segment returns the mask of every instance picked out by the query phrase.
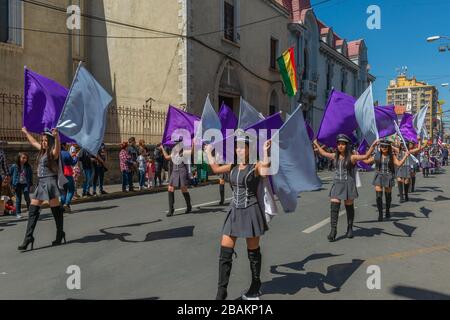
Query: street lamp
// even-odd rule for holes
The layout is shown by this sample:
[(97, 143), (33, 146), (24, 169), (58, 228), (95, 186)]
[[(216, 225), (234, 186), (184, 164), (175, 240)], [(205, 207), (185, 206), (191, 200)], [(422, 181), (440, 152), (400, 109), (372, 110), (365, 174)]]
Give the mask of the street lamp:
[(427, 38), (427, 42), (432, 42), (436, 41), (440, 39), (445, 39), (450, 40), (450, 37), (446, 36), (432, 36)]
[(433, 42), (438, 40), (441, 39), (441, 36), (432, 36), (427, 38), (427, 42)]

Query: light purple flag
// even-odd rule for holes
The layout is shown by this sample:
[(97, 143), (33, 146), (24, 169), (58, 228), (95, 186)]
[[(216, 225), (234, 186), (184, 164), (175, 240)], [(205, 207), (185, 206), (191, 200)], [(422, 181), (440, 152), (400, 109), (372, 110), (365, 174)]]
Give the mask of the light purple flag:
[(384, 138), (392, 135), (396, 133), (394, 122), (398, 121), (397, 115), (395, 111), (395, 106), (391, 105), (392, 106), (381, 106), (375, 107), (375, 115), (379, 136), (380, 138)]
[[(56, 82), (30, 70), (25, 67), (24, 74), (24, 96), (23, 119), (23, 126), (26, 127), (29, 132), (40, 134), (46, 129), (50, 130), (56, 127), (64, 106), (69, 90), (63, 86)], [(74, 141), (61, 134), (60, 135), (61, 141), (70, 143)]]
[(329, 147), (336, 147), (336, 139), (339, 134), (345, 134), (350, 137), (358, 127), (358, 124), (355, 115), (355, 107), (354, 107), (356, 100), (355, 98), (346, 94), (333, 89), (330, 95), (324, 114), (317, 137), (318, 141)]
[(413, 115), (408, 113), (405, 113), (400, 124), (400, 131), (403, 137), (406, 141), (411, 141), (417, 144), (418, 143), (417, 134), (417, 133), (414, 127), (413, 120)]
[(165, 127), (162, 140), (162, 144), (168, 146), (173, 146), (176, 144), (172, 140), (172, 134), (178, 129), (186, 129), (191, 135), (191, 139), (195, 133), (195, 129), (194, 125), (196, 121), (200, 121), (200, 117), (183, 111), (173, 106), (169, 106)]

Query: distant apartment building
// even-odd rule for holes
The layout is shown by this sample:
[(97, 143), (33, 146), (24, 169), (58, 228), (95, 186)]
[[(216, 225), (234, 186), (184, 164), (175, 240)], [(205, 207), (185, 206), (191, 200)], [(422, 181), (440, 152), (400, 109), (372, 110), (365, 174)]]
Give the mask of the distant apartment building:
[(387, 104), (397, 106), (397, 110), (404, 110), (404, 112), (415, 114), (423, 107), (427, 105), (430, 107), (426, 118), (426, 129), (433, 139), (437, 133), (438, 135), (438, 128), (436, 116), (439, 105), (439, 93), (435, 86), (417, 80), (415, 77), (409, 78), (404, 74), (399, 74), (395, 80), (391, 80), (389, 86), (386, 91), (387, 93)]

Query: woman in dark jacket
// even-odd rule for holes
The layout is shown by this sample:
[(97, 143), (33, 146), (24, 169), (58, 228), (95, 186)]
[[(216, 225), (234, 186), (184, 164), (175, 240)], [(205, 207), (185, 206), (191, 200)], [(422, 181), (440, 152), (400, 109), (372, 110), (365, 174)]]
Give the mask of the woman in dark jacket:
[(32, 168), (28, 162), (29, 158), (28, 154), (24, 153), (19, 153), (15, 163), (11, 167), (10, 172), (11, 178), (11, 186), (16, 197), (16, 214), (17, 218), (21, 218), (21, 211), (22, 195), (24, 196), (27, 206), (29, 210), (31, 201), (30, 198), (30, 189), (32, 185)]

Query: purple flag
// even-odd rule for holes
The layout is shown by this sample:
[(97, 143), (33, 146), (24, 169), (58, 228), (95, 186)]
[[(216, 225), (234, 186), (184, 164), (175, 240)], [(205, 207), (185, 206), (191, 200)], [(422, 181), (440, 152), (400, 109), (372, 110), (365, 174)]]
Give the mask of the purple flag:
[[(368, 143), (365, 141), (367, 140), (363, 140), (358, 149), (358, 153), (361, 155), (362, 155), (366, 154), (367, 150), (369, 147)], [(357, 164), (358, 167), (364, 170), (368, 171), (372, 171), (372, 166), (369, 165), (361, 161), (358, 161)], [(395, 128), (394, 129), (395, 131)]]
[(223, 103), (220, 109), (219, 114), (219, 118), (221, 123), (223, 136), (227, 135), (226, 134), (226, 129), (231, 129), (235, 130), (236, 129), (238, 124), (238, 120), (236, 116), (232, 110), (224, 103)]
[(392, 135), (396, 133), (394, 122), (398, 121), (397, 115), (395, 111), (395, 106), (383, 106), (375, 107), (375, 115), (380, 139)]
[(191, 135), (191, 139), (195, 133), (195, 126), (194, 128), (195, 121), (200, 121), (200, 117), (183, 111), (173, 106), (169, 106), (164, 132), (162, 140), (162, 144), (168, 146), (174, 146), (174, 143), (172, 141), (172, 134), (178, 129), (186, 129)]
[(314, 139), (314, 132), (312, 128), (309, 123), (305, 121), (305, 124), (307, 132), (308, 135), (310, 140), (313, 141)]
[[(59, 119), (64, 106), (65, 101), (68, 95), (69, 90), (58, 83), (39, 74), (25, 68), (24, 73), (24, 97), (23, 120), (23, 126), (26, 127), (29, 132), (41, 134), (46, 128), (51, 129), (56, 128)], [(62, 142), (75, 142), (61, 134), (60, 137)]]
[(413, 120), (413, 115), (408, 113), (405, 113), (400, 124), (400, 131), (403, 137), (406, 141), (412, 141), (417, 144), (418, 143), (417, 134), (417, 133), (414, 127)]
[(333, 89), (331, 93), (328, 101), (317, 137), (318, 141), (329, 147), (336, 147), (336, 139), (339, 134), (344, 134), (351, 136), (358, 127), (358, 124), (355, 115), (355, 107), (356, 99), (346, 94)]
[[(261, 137), (269, 140), (271, 137), (271, 130), (277, 130), (281, 128), (284, 123), (280, 113), (277, 113), (245, 129), (245, 131), (251, 130), (255, 130), (256, 134), (260, 137), (260, 130), (265, 129), (267, 130), (267, 137)], [(235, 134), (226, 136), (224, 140), (220, 141), (223, 145), (223, 159), (230, 160), (225, 157), (228, 153), (229, 155), (233, 154), (233, 150), (226, 148), (234, 148), (234, 142)], [(213, 143), (217, 149), (219, 141), (217, 143)], [(260, 143), (258, 143), (258, 155), (259, 153), (259, 147)], [(253, 132), (249, 132), (250, 135)]]
[(283, 126), (284, 123), (281, 117), (281, 113), (277, 113), (273, 115), (272, 115), (261, 121), (247, 128), (246, 127), (246, 131), (252, 129), (256, 130), (257, 132), (261, 129), (267, 129), (268, 131), (269, 137), (270, 139), (270, 130), (279, 129)]

